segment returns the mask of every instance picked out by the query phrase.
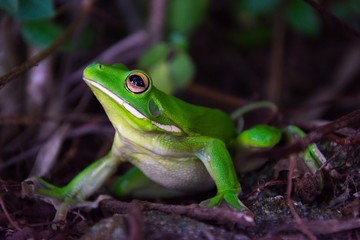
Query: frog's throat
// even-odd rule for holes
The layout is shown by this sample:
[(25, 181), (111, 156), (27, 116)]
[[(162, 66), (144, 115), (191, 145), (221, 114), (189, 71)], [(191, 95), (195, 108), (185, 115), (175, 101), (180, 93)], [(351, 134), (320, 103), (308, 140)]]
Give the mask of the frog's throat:
[[(139, 119), (148, 119), (148, 118), (136, 109), (129, 104), (123, 100), (118, 96), (106, 88), (102, 85), (90, 79), (83, 77), (83, 80), (88, 83), (95, 87), (104, 93), (115, 101), (120, 105), (121, 105), (134, 116)], [(180, 133), (183, 131), (176, 126), (172, 125), (167, 125), (161, 124), (155, 121), (151, 120), (151, 123), (164, 130), (168, 132), (173, 132)]]

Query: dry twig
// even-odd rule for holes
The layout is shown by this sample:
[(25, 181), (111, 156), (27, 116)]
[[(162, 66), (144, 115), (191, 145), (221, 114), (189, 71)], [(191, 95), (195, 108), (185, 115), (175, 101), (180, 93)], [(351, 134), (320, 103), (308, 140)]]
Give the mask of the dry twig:
[(21, 229), (16, 222), (13, 221), (5, 206), (5, 205), (1, 196), (0, 197), (0, 204), (3, 211), (10, 224), (18, 231), (21, 231)]
[(31, 58), (24, 63), (8, 73), (0, 77), (0, 90), (9, 82), (17, 77), (30, 68), (34, 66), (49, 55), (54, 52), (67, 41), (76, 29), (81, 22), (84, 17), (86, 16), (90, 9), (93, 2), (92, 0), (82, 0), (82, 8), (79, 15), (75, 18), (69, 26), (62, 34), (59, 38), (54, 41), (49, 47), (35, 55), (35, 56)]
[(306, 227), (301, 219), (297, 213), (295, 209), (291, 198), (292, 184), (292, 176), (296, 165), (296, 161), (297, 161), (296, 155), (291, 155), (290, 158), (290, 163), (288, 175), (287, 191), (287, 195), (286, 198), (290, 211), (292, 214), (295, 220), (298, 225), (299, 229), (308, 237), (312, 240), (316, 240), (317, 239), (315, 235)]
[(178, 214), (183, 215), (200, 220), (216, 222), (220, 224), (234, 224), (236, 223), (242, 226), (253, 226), (254, 223), (246, 220), (246, 216), (242, 213), (233, 211), (229, 209), (213, 207), (213, 208), (200, 207), (198, 204), (194, 204), (186, 206), (178, 205), (167, 205), (156, 203), (152, 203), (144, 201), (134, 200), (130, 203), (113, 200), (105, 200), (101, 202), (100, 207), (106, 211), (109, 211), (113, 213), (127, 213), (129, 208), (131, 207), (131, 204), (136, 203), (139, 208), (143, 211), (147, 211), (156, 210), (167, 213)]
[(306, 2), (319, 12), (319, 13), (324, 15), (331, 19), (333, 21), (340, 26), (346, 31), (350, 33), (356, 37), (360, 39), (360, 32), (359, 32), (340, 19), (332, 13), (318, 3), (313, 0), (303, 0)]

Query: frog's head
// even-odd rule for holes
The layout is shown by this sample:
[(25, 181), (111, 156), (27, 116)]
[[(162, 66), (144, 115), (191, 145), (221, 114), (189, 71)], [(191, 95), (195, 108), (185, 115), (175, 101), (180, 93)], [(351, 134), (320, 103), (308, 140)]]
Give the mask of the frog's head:
[(104, 108), (110, 120), (118, 131), (124, 121), (129, 122), (132, 126), (145, 131), (164, 131), (176, 134), (181, 134), (182, 130), (166, 116), (161, 105), (161, 100), (167, 100), (163, 98), (165, 94), (156, 89), (153, 85), (149, 75), (143, 71), (139, 70), (129, 70), (125, 65), (121, 64), (108, 65), (95, 62), (85, 68), (83, 75), (83, 79), (89, 86)]

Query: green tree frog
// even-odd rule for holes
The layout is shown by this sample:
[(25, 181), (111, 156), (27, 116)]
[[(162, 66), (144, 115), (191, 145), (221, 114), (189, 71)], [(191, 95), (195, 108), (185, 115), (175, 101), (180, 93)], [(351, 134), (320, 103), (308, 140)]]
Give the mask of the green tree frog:
[(172, 96), (167, 95), (156, 88), (148, 74), (140, 70), (130, 70), (125, 66), (121, 64), (108, 65), (95, 62), (84, 69), (83, 78), (103, 107), (115, 130), (115, 135), (112, 147), (109, 153), (89, 166), (81, 172), (67, 185), (61, 188), (52, 185), (37, 177), (37, 182), (30, 186), (33, 194), (53, 204), (57, 210), (55, 221), (65, 220), (67, 212), (72, 208), (85, 205), (85, 200), (103, 185), (115, 172), (118, 166), (123, 162), (127, 161), (136, 166), (117, 181), (113, 189), (120, 196), (139, 189), (143, 183), (152, 181), (174, 192), (192, 193), (209, 190), (216, 185), (218, 193), (212, 198), (201, 203), (210, 207), (224, 203), (239, 211), (249, 211), (241, 202), (236, 195), (240, 192), (240, 187), (229, 150), (238, 146), (242, 148), (257, 147), (271, 147), (280, 141), (281, 131), (268, 126), (257, 126), (238, 135), (232, 118), (221, 110), (192, 105)]

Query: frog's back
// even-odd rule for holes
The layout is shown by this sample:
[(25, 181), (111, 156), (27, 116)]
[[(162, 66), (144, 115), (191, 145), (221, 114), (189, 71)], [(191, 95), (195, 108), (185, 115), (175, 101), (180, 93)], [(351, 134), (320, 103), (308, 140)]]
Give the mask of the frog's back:
[(219, 109), (215, 109), (199, 106), (194, 105), (183, 101), (177, 98), (168, 95), (168, 101), (166, 101), (166, 104), (162, 104), (162, 107), (169, 113), (169, 119), (177, 125), (186, 133), (190, 136), (199, 135), (212, 137), (220, 139), (226, 142), (231, 139), (235, 137), (236, 131), (232, 118), (227, 114)]

